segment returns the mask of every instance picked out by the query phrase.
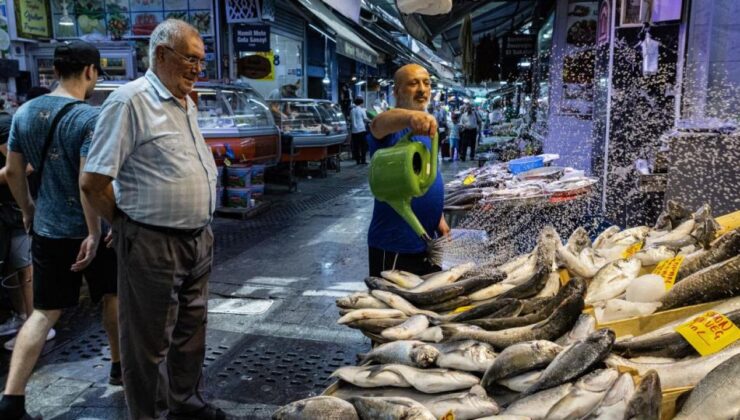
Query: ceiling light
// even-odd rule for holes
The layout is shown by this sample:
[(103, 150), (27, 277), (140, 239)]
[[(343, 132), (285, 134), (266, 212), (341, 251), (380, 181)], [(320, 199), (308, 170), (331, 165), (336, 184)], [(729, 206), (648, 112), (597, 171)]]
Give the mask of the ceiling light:
[(63, 16), (60, 18), (59, 23), (60, 26), (74, 26), (74, 22), (71, 18), (68, 13), (66, 0), (62, 1), (61, 5), (63, 9)]

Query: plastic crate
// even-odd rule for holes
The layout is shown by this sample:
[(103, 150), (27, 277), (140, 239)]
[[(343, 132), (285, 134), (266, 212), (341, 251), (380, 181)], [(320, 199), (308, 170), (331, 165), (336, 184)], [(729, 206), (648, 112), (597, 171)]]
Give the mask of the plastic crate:
[(544, 166), (544, 158), (541, 156), (529, 156), (531, 157), (526, 157), (512, 160), (508, 162), (508, 166), (511, 173), (516, 174), (522, 173), (532, 169), (539, 168)]

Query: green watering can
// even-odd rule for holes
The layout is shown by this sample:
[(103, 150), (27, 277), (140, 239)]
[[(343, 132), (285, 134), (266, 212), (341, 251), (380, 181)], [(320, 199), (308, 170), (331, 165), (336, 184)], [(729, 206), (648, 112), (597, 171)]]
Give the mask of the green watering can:
[(432, 138), (432, 151), (428, 151), (423, 143), (411, 141), (412, 132), (409, 132), (397, 142), (394, 146), (378, 150), (374, 154), (370, 163), (369, 181), (370, 189), (375, 198), (390, 205), (411, 227), (418, 236), (430, 245), (431, 239), (412, 210), (411, 205), (412, 198), (423, 196), (435, 181), (437, 173), (438, 155), (438, 134)]

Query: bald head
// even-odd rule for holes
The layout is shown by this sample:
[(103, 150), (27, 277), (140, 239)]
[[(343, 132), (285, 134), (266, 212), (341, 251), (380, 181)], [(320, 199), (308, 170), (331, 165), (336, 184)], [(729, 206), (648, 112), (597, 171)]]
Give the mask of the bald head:
[(398, 69), (394, 76), (394, 91), (397, 101), (397, 106), (401, 108), (422, 111), (426, 110), (429, 101), (431, 96), (431, 80), (428, 71), (422, 66), (415, 64), (408, 64)]

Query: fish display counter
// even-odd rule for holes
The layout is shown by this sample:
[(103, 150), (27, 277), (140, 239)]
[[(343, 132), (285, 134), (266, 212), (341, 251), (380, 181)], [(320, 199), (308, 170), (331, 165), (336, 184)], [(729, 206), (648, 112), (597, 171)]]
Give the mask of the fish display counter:
[(655, 226), (610, 227), (591, 238), (582, 227), (563, 237), (552, 227), (541, 228), (534, 246), (522, 254), (503, 260), (492, 254), (489, 261), (467, 262), (424, 276), (392, 269), (364, 280), (368, 290), (338, 298), (339, 323), (371, 337), (375, 345), (359, 357), (357, 366), (341, 366), (330, 375), (338, 380), (321, 396), (296, 401), (275, 411), (274, 419), (328, 418), (329, 413), (342, 413), (345, 418), (491, 419), (498, 418), (561, 419), (581, 418), (706, 419), (733, 419), (740, 410), (740, 333), (736, 326), (740, 321), (740, 213), (714, 218), (708, 205), (692, 211), (670, 201)]

